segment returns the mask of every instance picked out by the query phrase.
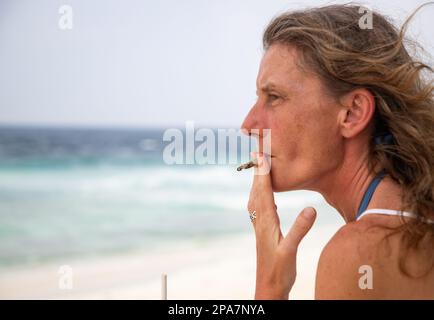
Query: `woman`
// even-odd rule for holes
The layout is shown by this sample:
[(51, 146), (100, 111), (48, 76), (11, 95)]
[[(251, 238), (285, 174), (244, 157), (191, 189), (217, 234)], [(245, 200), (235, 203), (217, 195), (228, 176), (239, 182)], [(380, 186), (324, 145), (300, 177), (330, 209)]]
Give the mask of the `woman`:
[[(259, 162), (252, 186), (248, 208), (255, 230), (257, 249), (256, 299), (287, 299), (296, 276), (296, 254), (298, 245), (313, 224), (316, 213), (313, 208), (307, 208), (298, 216), (287, 236), (282, 235), (272, 192), (296, 190), (310, 190), (320, 192), (329, 204), (337, 210), (347, 223), (332, 238), (323, 250), (318, 264), (315, 296), (319, 299), (434, 299), (434, 106), (431, 68), (412, 58), (404, 45), (404, 33), (408, 20), (399, 33), (385, 17), (372, 12), (372, 29), (359, 27), (363, 11), (356, 5), (334, 5), (309, 10), (285, 13), (273, 19), (264, 33), (263, 42), (265, 50), (257, 78), (257, 101), (251, 109), (242, 126), (244, 131), (257, 137), (262, 146), (264, 129), (271, 129), (271, 154), (263, 154), (261, 148), (255, 156)], [(372, 279), (361, 283), (361, 270)]]

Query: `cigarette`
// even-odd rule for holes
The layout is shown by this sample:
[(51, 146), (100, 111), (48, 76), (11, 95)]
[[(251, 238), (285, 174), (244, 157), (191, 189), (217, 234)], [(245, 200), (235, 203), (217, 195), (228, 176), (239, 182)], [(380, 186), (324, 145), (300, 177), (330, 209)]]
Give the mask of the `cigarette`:
[(258, 165), (257, 159), (253, 159), (255, 160), (252, 160), (239, 166), (237, 169), (237, 171), (240, 171), (244, 169), (248, 169), (250, 168)]

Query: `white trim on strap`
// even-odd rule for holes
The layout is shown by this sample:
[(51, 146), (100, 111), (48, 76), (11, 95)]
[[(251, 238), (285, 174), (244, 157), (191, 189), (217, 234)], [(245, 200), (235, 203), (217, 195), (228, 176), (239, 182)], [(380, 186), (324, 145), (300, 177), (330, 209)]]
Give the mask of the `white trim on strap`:
[[(392, 215), (401, 216), (401, 211), (396, 210), (384, 209), (370, 209), (365, 211), (361, 214), (360, 215), (357, 220), (358, 220), (363, 216), (367, 214), (377, 214)], [(412, 213), (404, 211), (402, 212), (402, 216), (412, 218), (417, 218), (417, 216), (413, 213)], [(428, 223), (434, 223), (434, 221), (429, 219), (425, 221)]]

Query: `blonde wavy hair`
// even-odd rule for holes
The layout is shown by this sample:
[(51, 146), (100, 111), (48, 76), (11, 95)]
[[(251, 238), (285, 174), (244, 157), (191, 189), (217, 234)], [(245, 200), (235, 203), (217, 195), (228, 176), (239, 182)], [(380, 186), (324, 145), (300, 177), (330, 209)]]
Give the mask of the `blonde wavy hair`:
[[(357, 88), (366, 88), (375, 96), (376, 110), (371, 123), (372, 137), (369, 147), (369, 168), (373, 173), (375, 165), (379, 162), (388, 174), (404, 188), (401, 211), (409, 211), (417, 214), (417, 219), (402, 219), (404, 223), (392, 233), (402, 232), (401, 243), (403, 249), (399, 261), (400, 270), (406, 275), (411, 276), (405, 267), (405, 257), (410, 249), (418, 250), (425, 247), (429, 269), (422, 276), (431, 270), (434, 264), (434, 225), (425, 222), (432, 217), (434, 209), (434, 110), (432, 68), (409, 54), (409, 48), (424, 50), (414, 41), (410, 41), (405, 35), (409, 21), (422, 6), (415, 10), (399, 31), (388, 18), (376, 12), (372, 12), (373, 29), (360, 29), (359, 22), (362, 15), (359, 11), (360, 5), (352, 3), (343, 5), (334, 5), (284, 13), (274, 18), (267, 27), (263, 36), (263, 46), (266, 51), (272, 44), (277, 43), (295, 47), (301, 53), (302, 65), (319, 76), (330, 94), (337, 98)], [(375, 137), (388, 135), (389, 139), (388, 143), (375, 143)]]

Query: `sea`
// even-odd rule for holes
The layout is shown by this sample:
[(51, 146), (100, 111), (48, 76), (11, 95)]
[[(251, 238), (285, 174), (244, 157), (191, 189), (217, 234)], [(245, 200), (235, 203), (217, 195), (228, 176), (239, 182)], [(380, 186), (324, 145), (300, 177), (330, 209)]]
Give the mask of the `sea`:
[[(23, 266), (54, 261), (70, 257), (82, 259), (139, 250), (157, 250), (161, 246), (182, 241), (210, 241), (214, 238), (253, 232), (246, 208), (253, 175), (252, 170), (236, 171), (237, 166), (249, 158), (249, 151), (242, 150), (241, 143), (206, 152), (215, 163), (186, 163), (189, 153), (197, 153), (204, 140), (197, 140), (188, 150), (186, 129), (179, 128), (183, 138), (175, 143), (179, 149), (174, 148), (174, 139), (167, 140), (167, 129), (143, 128), (92, 128), (1, 126), (0, 131), (0, 267)], [(339, 223), (336, 212), (326, 204), (321, 194), (300, 190), (276, 195), (281, 222), (287, 227), (292, 219), (306, 206), (314, 206), (318, 210), (320, 224)], [(177, 149), (182, 151), (181, 158), (185, 163), (174, 163), (170, 160)], [(217, 162), (224, 148), (228, 161)], [(218, 139), (217, 129), (213, 129), (216, 139)]]

